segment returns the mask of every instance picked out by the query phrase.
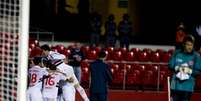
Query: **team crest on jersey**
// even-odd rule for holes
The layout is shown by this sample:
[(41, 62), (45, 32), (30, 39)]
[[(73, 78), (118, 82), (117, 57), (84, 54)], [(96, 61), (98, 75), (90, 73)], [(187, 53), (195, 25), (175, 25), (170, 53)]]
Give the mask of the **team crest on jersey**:
[(188, 63), (191, 67), (194, 63), (194, 61), (189, 61)]

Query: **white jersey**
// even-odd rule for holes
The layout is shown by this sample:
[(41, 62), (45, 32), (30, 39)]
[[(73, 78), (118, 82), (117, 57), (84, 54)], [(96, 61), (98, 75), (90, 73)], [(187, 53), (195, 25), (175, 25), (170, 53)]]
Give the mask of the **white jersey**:
[(58, 91), (58, 87), (57, 86), (60, 80), (65, 80), (66, 78), (63, 74), (56, 72), (52, 72), (54, 73), (50, 73), (48, 79), (47, 77), (44, 81), (42, 95), (43, 93), (43, 97), (48, 98), (52, 98), (56, 99), (57, 97)]
[(41, 66), (35, 66), (31, 67), (28, 71), (29, 77), (29, 86), (27, 90), (27, 96), (26, 94), (27, 98), (27, 101), (42, 101), (42, 91), (41, 93), (42, 86), (42, 79), (44, 75), (48, 75), (48, 73), (45, 69), (40, 67)]
[(65, 55), (58, 53), (59, 52), (50, 51), (47, 57), (49, 60), (64, 60), (66, 58)]
[(44, 75), (48, 75), (48, 73), (45, 68), (41, 68), (40, 66), (35, 66), (31, 67), (28, 71), (29, 79), (30, 77), (29, 83), (29, 87), (36, 87), (41, 89), (42, 87), (42, 79)]
[(64, 101), (75, 101), (75, 92), (76, 94), (75, 90), (74, 85), (78, 83), (79, 83), (74, 73), (73, 68), (73, 67), (68, 65), (64, 63), (63, 63), (59, 65), (58, 64), (57, 69), (66, 75), (67, 79), (72, 78), (73, 78), (73, 82), (72, 83), (66, 82), (65, 86), (64, 84), (62, 88), (63, 94), (62, 95), (64, 99)]

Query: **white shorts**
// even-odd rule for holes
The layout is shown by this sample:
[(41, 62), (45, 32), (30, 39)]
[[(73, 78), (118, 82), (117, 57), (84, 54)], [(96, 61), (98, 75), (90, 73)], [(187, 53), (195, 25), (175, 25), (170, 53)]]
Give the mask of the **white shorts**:
[(37, 88), (33, 87), (29, 87), (31, 88), (28, 88), (26, 96), (27, 97), (27, 101), (43, 101), (42, 94), (41, 90)]
[(62, 89), (63, 91), (62, 95), (64, 100), (65, 101), (75, 101), (75, 94), (76, 92), (74, 86), (69, 85), (65, 85), (65, 87), (64, 85)]

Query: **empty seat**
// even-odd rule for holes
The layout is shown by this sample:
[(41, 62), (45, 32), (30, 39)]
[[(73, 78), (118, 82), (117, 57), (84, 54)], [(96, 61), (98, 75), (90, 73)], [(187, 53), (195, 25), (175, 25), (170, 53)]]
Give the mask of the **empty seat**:
[(128, 52), (124, 55), (124, 60), (129, 61), (136, 61), (137, 60), (135, 55), (137, 55), (133, 53), (135, 52), (131, 51), (130, 51)]
[(138, 60), (143, 62), (147, 62), (151, 60), (149, 58), (149, 53), (145, 51), (140, 51), (139, 53), (138, 51), (137, 57), (138, 55)]
[(123, 55), (121, 51), (117, 50), (113, 51), (115, 52), (112, 52), (112, 60), (116, 60), (119, 61), (123, 60)]
[(165, 63), (169, 62), (170, 59), (172, 54), (168, 52), (164, 52), (161, 58), (162, 63), (163, 62), (167, 62)]
[(152, 62), (161, 62), (161, 54), (157, 51), (153, 51), (151, 54), (150, 59)]
[(89, 51), (90, 50), (90, 46), (86, 45), (85, 46), (81, 46), (80, 50), (86, 55)]
[(97, 58), (97, 54), (96, 50), (89, 50), (87, 53), (87, 59), (92, 60), (98, 59)]

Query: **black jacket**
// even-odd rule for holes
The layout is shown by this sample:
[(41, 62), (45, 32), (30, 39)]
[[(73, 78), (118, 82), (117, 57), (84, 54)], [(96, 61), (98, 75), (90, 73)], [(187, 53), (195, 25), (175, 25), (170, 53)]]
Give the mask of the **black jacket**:
[(101, 60), (98, 59), (91, 63), (90, 67), (91, 75), (91, 81), (90, 92), (95, 93), (107, 93), (108, 85), (108, 83), (112, 81), (112, 75), (109, 65), (105, 63)]

